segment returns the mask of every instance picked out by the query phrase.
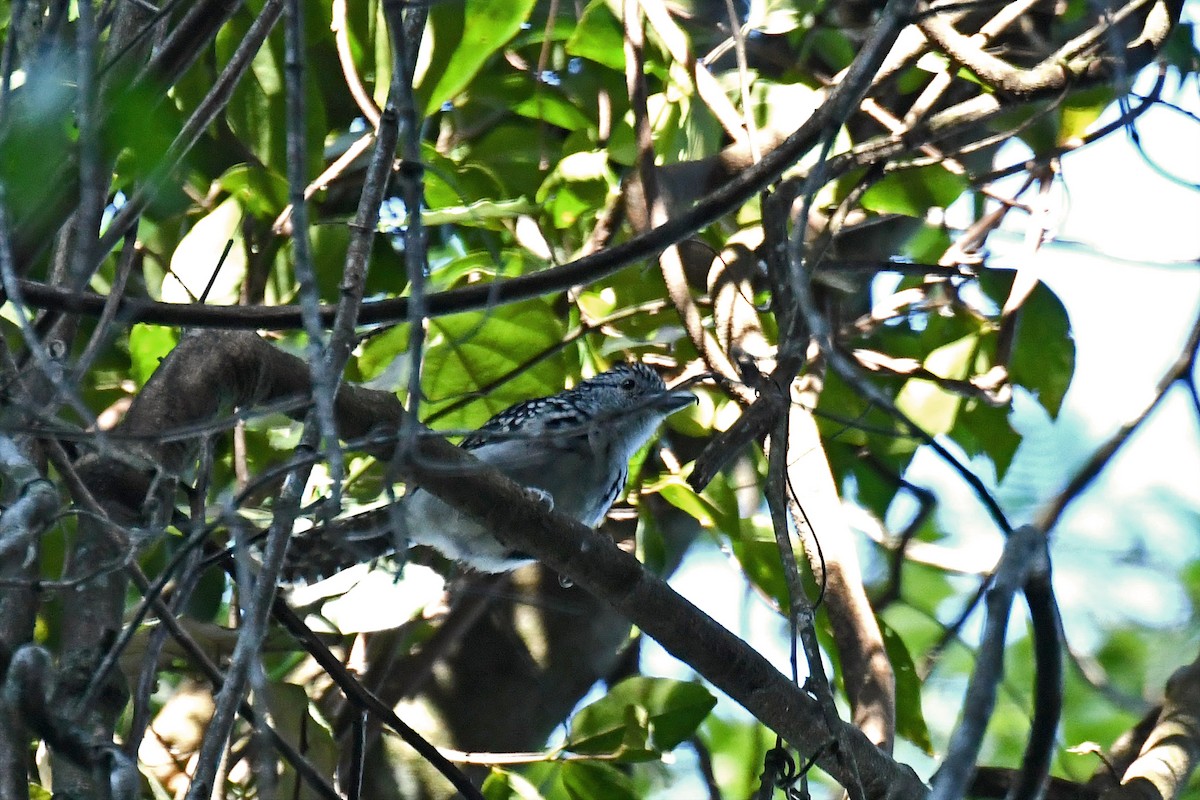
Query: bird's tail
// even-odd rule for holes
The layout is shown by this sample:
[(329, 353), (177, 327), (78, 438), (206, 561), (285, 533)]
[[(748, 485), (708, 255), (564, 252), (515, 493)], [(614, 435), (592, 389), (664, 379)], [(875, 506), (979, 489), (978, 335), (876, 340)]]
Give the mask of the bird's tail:
[(393, 553), (402, 541), (395, 516), (399, 511), (395, 506), (385, 506), (350, 517), (333, 521), (294, 535), (290, 543), (281, 576), (282, 580), (290, 582), (315, 582), (348, 568)]

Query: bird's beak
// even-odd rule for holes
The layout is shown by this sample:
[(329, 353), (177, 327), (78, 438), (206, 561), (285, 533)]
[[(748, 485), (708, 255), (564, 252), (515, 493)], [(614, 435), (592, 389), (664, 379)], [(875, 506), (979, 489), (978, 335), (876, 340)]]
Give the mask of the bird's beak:
[(666, 391), (654, 401), (654, 406), (665, 415), (670, 415), (696, 402), (697, 398), (694, 394), (688, 391)]

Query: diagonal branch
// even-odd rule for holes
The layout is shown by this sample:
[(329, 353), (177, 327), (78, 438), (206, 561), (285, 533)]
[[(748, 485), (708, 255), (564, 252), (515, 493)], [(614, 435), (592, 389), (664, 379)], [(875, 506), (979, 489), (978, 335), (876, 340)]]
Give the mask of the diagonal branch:
[(1139, 755), (1124, 773), (1121, 785), (1101, 795), (1101, 800), (1173, 800), (1185, 789), (1200, 757), (1200, 658), (1176, 671), (1168, 681), (1162, 710)]
[[(974, 38), (961, 33), (947, 20), (937, 15), (925, 17), (918, 24), (922, 32), (951, 59), (966, 66), (988, 86), (1009, 95), (1022, 97), (1062, 91), (1078, 80), (1094, 82), (1122, 72), (1127, 73), (1147, 64), (1166, 39), (1179, 15), (1181, 4), (1157, 0), (1133, 0), (1082, 36), (1077, 38), (1032, 69), (1021, 69), (985, 51)], [(1146, 14), (1141, 32), (1126, 47), (1124, 52), (1103, 56), (1090, 54), (1104, 33), (1143, 10)]]
[(1058, 495), (1039, 513), (1035, 524), (1042, 530), (1049, 531), (1058, 523), (1067, 506), (1084, 492), (1133, 434), (1161, 403), (1169, 390), (1175, 383), (1189, 381), (1200, 352), (1200, 316), (1197, 316), (1178, 357), (1157, 384), (1153, 400), (1137, 416), (1123, 424), (1117, 432), (1095, 452)]

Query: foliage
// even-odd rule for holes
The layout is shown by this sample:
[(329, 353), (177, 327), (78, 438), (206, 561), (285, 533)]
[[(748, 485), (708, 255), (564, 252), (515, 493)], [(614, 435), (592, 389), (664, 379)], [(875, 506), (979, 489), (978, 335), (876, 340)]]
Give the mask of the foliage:
[[(76, 589), (96, 582), (80, 569), (125, 570), (90, 562), (80, 517), (98, 514), (71, 474), (71, 460), (115, 446), (131, 464), (145, 458), (137, 442), (102, 437), (195, 320), (153, 318), (133, 304), (100, 318), (48, 300), (44, 285), (176, 304), (210, 327), (254, 327), (244, 307), (301, 305), (308, 284), (328, 307), (361, 290), (367, 298), (344, 378), (396, 393), (431, 427), (457, 437), (518, 400), (548, 395), (627, 358), (652, 362), (673, 379), (711, 372), (695, 407), (669, 420), (661, 441), (636, 460), (623, 505), (636, 507), (638, 555), (661, 576), (717, 547), (734, 558), (737, 581), (783, 619), (799, 614), (833, 670), (832, 706), (860, 711), (863, 660), (847, 648), (846, 625), (872, 629), (894, 674), (896, 753), (929, 777), (928, 756), (945, 756), (978, 639), (960, 618), (995, 559), (951, 564), (958, 521), (916, 507), (912, 467), (936, 445), (976, 483), (952, 491), (995, 493), (1023, 444), (1013, 395), (1059, 417), (1077, 364), (1069, 306), (1029, 271), (993, 268), (984, 243), (1010, 210), (1053, 184), (1055, 159), (1090, 136), (1131, 63), (1113, 68), (1111, 53), (1066, 53), (1098, 66), (1040, 92), (995, 83), (927, 41), (797, 147), (784, 140), (818, 113), (880, 17), (873, 5), (754, 1), (735, 40), (723, 4), (442, 0), (428, 6), (367, 2), (302, 3), (303, 41), (288, 41), (285, 13), (253, 54), (220, 111), (180, 146), (172, 142), (215, 101), (209, 94), (256, 28), (286, 4), (251, 0), (173, 51), (158, 38), (183, 26), (184, 8), (151, 18), (81, 3), (0, 3), (10, 86), (0, 105), (0, 179), (6, 299), (0, 329), (7, 343), (0, 433), (24, 446), (77, 510), (57, 518), (37, 549), (6, 545), (0, 607), (18, 627), (2, 630), (0, 674), (18, 647), (32, 641), (54, 649), (64, 693), (80, 668), (85, 688), (124, 625), (135, 635), (118, 663), (135, 701), (81, 727), (133, 745), (145, 796), (175, 796), (189, 781), (216, 690), (188, 646), (166, 636), (158, 608), (139, 616), (146, 588), (135, 581), (89, 644), (70, 625)], [(397, 559), (286, 595), (327, 647), (435, 744), (480, 755), (485, 798), (632, 798), (709, 787), (730, 798), (756, 791), (774, 735), (726, 703), (698, 676), (637, 675), (639, 633), (600, 602), (555, 618), (582, 590), (517, 577), (503, 585), (467, 581), (446, 612), (438, 572), (463, 586), (452, 565), (427, 554), (422, 565)], [(227, 670), (247, 587), (193, 555), (197, 531), (222, 544), (280, 514), (283, 464), (307, 447), (302, 421), (245, 407), (235, 428), (224, 408), (200, 433), (213, 450), (174, 473), (187, 486), (146, 519), (115, 521), (147, 580), (170, 577), (166, 594), (191, 642)], [(332, 684), (307, 644), (272, 627), (250, 681), (257, 724), (237, 724), (222, 779), (231, 796), (322, 797), (271, 740), (264, 718), (332, 784), (367, 780), (364, 797), (396, 797), (410, 784), (439, 797), (447, 786)], [(800, 559), (800, 587), (790, 577), (764, 496), (774, 480), (761, 427), (703, 486), (691, 479), (695, 457), (772, 390), (813, 414), (834, 485), (880, 535), (867, 542), (838, 515), (810, 517), (815, 537), (784, 529)], [(1108, 747), (1160, 693), (1172, 668), (1147, 657), (1163, 633), (1124, 623), (1099, 626), (1082, 674), (1067, 670), (1064, 722), (1053, 752), (1054, 775), (1084, 781), (1096, 765), (1067, 749), (1089, 739)], [(306, 526), (369, 511), (400, 492), (386, 459), (347, 450), (344, 463), (322, 458), (305, 488)], [(1017, 768), (1029, 731), (1037, 660), (1024, 625), (1016, 623), (981, 763)], [(1094, 25), (1100, 42), (1127, 35), (1081, 0), (1050, 13), (1031, 10), (996, 43), (1002, 57), (1031, 68)], [(515, 300), (497, 295), (419, 319), (378, 311), (386, 298), (454, 298), (646, 240), (642, 254)], [(348, 277), (373, 145), (398, 116), (400, 143), (361, 282)], [(993, 158), (1007, 138), (1026, 145), (1025, 188), (999, 205)], [(654, 233), (750, 174), (760, 182), (674, 239)], [(327, 332), (291, 323), (269, 333), (282, 350), (305, 355)], [(91, 785), (68, 748), (52, 742), (56, 779)], [(1173, 35), (1166, 52), (1180, 75), (1197, 68), (1190, 38)], [(38, 580), (57, 595), (26, 610), (12, 588)], [(828, 593), (875, 601), (855, 624)], [(977, 33), (991, 15), (971, 10), (952, 17), (961, 34)], [(937, 223), (949, 207), (977, 211), (967, 231)], [(806, 511), (822, 505), (818, 487), (789, 487)], [(425, 32), (419, 52), (406, 51), (401, 17)], [(827, 538), (859, 538), (866, 569)], [(5, 507), (22, 496), (5, 455)], [(789, 742), (803, 757), (829, 756), (821, 742)], [(796, 151), (773, 175), (762, 165), (791, 145)], [(628, 12), (646, 38), (640, 54), (627, 34)], [(76, 59), (94, 24), (95, 62)], [(819, 541), (851, 590), (830, 579)], [(55, 343), (46, 381), (38, 342)], [(311, 185), (288, 185), (298, 159)], [(288, 205), (307, 187), (306, 216)], [(1191, 587), (1192, 562), (1171, 565)], [(183, 47), (178, 70), (159, 63)]]

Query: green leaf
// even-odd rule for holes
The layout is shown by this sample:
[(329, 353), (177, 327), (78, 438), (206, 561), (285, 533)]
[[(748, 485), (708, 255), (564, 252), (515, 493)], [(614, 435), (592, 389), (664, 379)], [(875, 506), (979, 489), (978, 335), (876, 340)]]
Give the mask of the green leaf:
[(414, 88), (418, 103), (426, 117), (433, 114), (445, 103), (463, 91), (491, 56), (516, 35), (534, 7), (534, 0), (446, 0), (432, 5), (419, 59), (419, 66)]
[[(356, 361), (359, 374), (363, 380), (375, 380), (394, 364), (398, 373), (403, 365), (395, 364), (396, 360), (406, 353), (410, 339), (410, 326), (406, 322), (388, 328), (385, 332), (373, 336), (362, 345), (360, 354)], [(391, 388), (400, 385), (405, 381), (393, 381), (388, 384)]]
[(1195, 23), (1180, 21), (1175, 24), (1159, 54), (1160, 59), (1173, 66), (1180, 72), (1181, 80), (1190, 74), (1200, 70), (1200, 51), (1196, 46)]
[(913, 261), (925, 263), (936, 263), (952, 244), (951, 237), (944, 226), (935, 226), (926, 224), (921, 226), (905, 243), (903, 247), (903, 254)]
[(862, 203), (863, 208), (882, 213), (897, 213), (919, 218), (924, 218), (931, 207), (947, 208), (968, 188), (966, 177), (952, 173), (939, 164), (931, 166), (900, 170), (890, 173), (864, 193)]
[(161, 361), (176, 345), (178, 340), (176, 329), (159, 325), (139, 324), (132, 328), (128, 338), (132, 374), (139, 386), (143, 386), (158, 367)]
[(274, 218), (287, 203), (288, 188), (286, 179), (265, 169), (244, 164), (238, 164), (229, 169), (216, 180), (217, 185), (235, 197), (244, 209), (261, 218)]
[(644, 488), (644, 492), (656, 492), (673, 505), (693, 517), (705, 527), (716, 528), (733, 540), (741, 536), (742, 525), (736, 501), (724, 475), (717, 475), (702, 494), (698, 494), (678, 475), (666, 475), (661, 482)]
[(565, 749), (580, 753), (599, 754), (629, 754), (637, 760), (656, 757), (658, 753), (669, 751), (692, 735), (715, 705), (716, 699), (705, 687), (697, 683), (637, 676), (625, 680), (613, 687), (606, 696), (580, 710), (572, 719)]
[[(323, 774), (331, 774), (335, 770), (338, 758), (338, 752), (331, 733), (310, 714), (308, 697), (303, 687), (288, 683), (272, 682), (267, 684), (266, 700), (267, 706), (280, 734), (295, 747), (302, 749), (307, 759)], [(285, 766), (279, 778), (278, 796), (307, 800), (323, 797), (289, 767)]]
[(570, 761), (563, 765), (561, 776), (563, 786), (571, 800), (639, 800), (631, 778), (610, 764), (591, 762)]
[(471, 225), (480, 226), (485, 223), (501, 220), (512, 220), (522, 215), (528, 215), (537, 212), (539, 208), (522, 197), (510, 200), (498, 201), (480, 200), (470, 204), (443, 208), (422, 212), (421, 217), (425, 226), (452, 225)]
[[(271, 37), (266, 46), (259, 49), (251, 63), (249, 74), (239, 81), (225, 112), (230, 128), (261, 162), (278, 174), (286, 174), (288, 165), (285, 86), (285, 60), (282, 37)], [(324, 97), (311, 69), (305, 73), (305, 97), (306, 171), (314, 178), (322, 168), (322, 149), (327, 128)], [(255, 17), (244, 10), (232, 18), (221, 30), (216, 39), (217, 64), (224, 68)]]
[[(1075, 364), (1075, 347), (1066, 308), (1052, 290), (1043, 283), (1039, 283), (1028, 296), (1019, 311), (1008, 370), (1011, 381), (1031, 391), (1052, 418), (1056, 420), (1073, 375)], [(1015, 273), (990, 272), (980, 277), (980, 286), (1000, 306), (1008, 295)]]
[(1099, 86), (1073, 93), (1064, 101), (1060, 110), (1061, 118), (1057, 144), (1061, 146), (1082, 138), (1086, 133), (1088, 128), (1097, 120), (1113, 99), (1112, 87)]
[(993, 463), (998, 481), (1003, 479), (1021, 441), (1021, 436), (1012, 427), (1009, 420), (1009, 410), (1008, 406), (996, 407), (976, 399), (967, 402), (958, 417), (956, 426), (951, 432), (952, 438), (962, 446), (967, 454), (971, 456), (982, 454), (987, 456)]
[(485, 779), (484, 784), (480, 789), (487, 800), (508, 800), (513, 797), (522, 800), (544, 800), (545, 796), (538, 789), (527, 777), (507, 770), (503, 770), (493, 766), (492, 770)]
[(766, 521), (763, 525), (752, 524), (748, 526), (748, 531), (740, 538), (732, 542), (731, 548), (747, 579), (758, 589), (773, 600), (782, 613), (787, 614), (790, 609), (790, 594), (780, 555), (780, 551), (770, 523)]
[[(245, 278), (247, 261), (241, 230), (243, 211), (235, 198), (229, 197), (206, 215), (197, 221), (179, 243), (170, 259), (170, 273), (163, 279), (162, 300), (166, 302), (196, 302), (212, 282), (205, 301), (214, 304), (236, 304)], [(226, 255), (226, 247), (231, 240), (233, 244)]]
[(587, 7), (575, 30), (566, 45), (566, 52), (570, 55), (588, 59), (616, 71), (623, 71), (625, 64), (623, 27), (604, 0), (593, 0)]
[[(442, 411), (454, 404), (455, 408), (436, 420), (436, 428), (474, 429), (489, 417), (518, 401), (551, 394), (562, 390), (566, 376), (564, 356), (560, 353), (544, 359), (527, 369), (519, 370), (548, 353), (563, 340), (564, 326), (548, 300), (537, 299), (478, 312), (452, 315), (431, 320), (421, 382), (427, 402), (423, 406), (423, 418)], [(516, 373), (499, 387), (491, 385), (511, 373)]]
[(841, 70), (848, 66), (853, 60), (858, 48), (847, 36), (842, 30), (828, 27), (816, 27), (809, 33), (812, 49), (836, 70)]
[(750, 16), (747, 22), (748, 27), (761, 34), (778, 35), (789, 33), (801, 27), (804, 22), (805, 10), (792, 0), (766, 0), (763, 2), (751, 3)]
[(543, 800), (544, 796), (530, 780), (520, 774), (493, 767), (483, 784), (480, 791), (487, 800), (510, 800), (514, 798), (521, 800)]
[(756, 720), (727, 719), (711, 714), (703, 727), (701, 737), (711, 754), (714, 772), (718, 777), (723, 796), (731, 798), (745, 798), (755, 796), (759, 787), (765, 754), (774, 745), (774, 735)]
[[(952, 429), (962, 402), (961, 396), (944, 389), (936, 383), (925, 379), (913, 378), (906, 382), (896, 397), (896, 405), (924, 430), (932, 434), (946, 433)], [(938, 348), (930, 353), (924, 364), (926, 370), (940, 377), (960, 380), (967, 377), (979, 344), (979, 336), (972, 334)]]
[(896, 698), (896, 729), (898, 734), (919, 747), (927, 754), (933, 755), (933, 748), (922, 710), (921, 699), (922, 686), (909, 651), (900, 635), (882, 620), (878, 619), (887, 654), (895, 676)]

